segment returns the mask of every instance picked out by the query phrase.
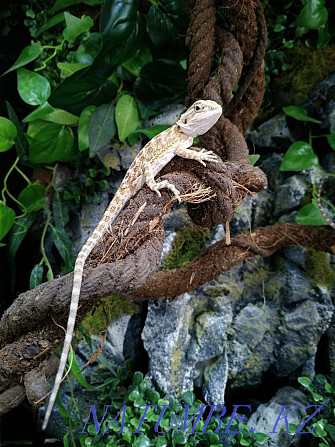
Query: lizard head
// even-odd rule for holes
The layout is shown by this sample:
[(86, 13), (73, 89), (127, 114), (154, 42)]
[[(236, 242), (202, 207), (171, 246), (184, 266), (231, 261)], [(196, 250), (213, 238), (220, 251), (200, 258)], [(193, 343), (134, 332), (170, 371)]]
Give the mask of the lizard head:
[(190, 136), (195, 137), (201, 135), (205, 133), (217, 122), (220, 117), (222, 113), (222, 108), (219, 104), (214, 101), (210, 100), (197, 100), (185, 113), (184, 112), (176, 123), (179, 127), (182, 132)]

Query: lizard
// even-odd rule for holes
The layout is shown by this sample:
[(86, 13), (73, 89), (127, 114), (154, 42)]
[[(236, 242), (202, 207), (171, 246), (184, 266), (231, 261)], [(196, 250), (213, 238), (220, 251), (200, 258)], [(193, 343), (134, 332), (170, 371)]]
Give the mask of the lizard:
[(112, 225), (127, 203), (145, 184), (161, 197), (160, 189), (169, 189), (180, 203), (181, 199), (177, 188), (166, 180), (158, 182), (155, 181), (155, 177), (164, 166), (176, 155), (188, 159), (196, 160), (206, 167), (205, 162), (218, 162), (217, 156), (213, 152), (202, 149), (198, 151), (190, 149), (194, 138), (207, 132), (218, 120), (223, 112), (221, 106), (212, 100), (198, 100), (183, 113), (174, 125), (152, 138), (142, 149), (133, 161), (120, 185), (97, 226), (80, 251), (76, 259), (74, 270), (72, 294), (65, 338), (57, 373), (44, 418), (42, 430), (46, 430), (49, 419), (62, 379), (72, 340), (79, 301), (82, 280), (85, 262), (95, 246)]

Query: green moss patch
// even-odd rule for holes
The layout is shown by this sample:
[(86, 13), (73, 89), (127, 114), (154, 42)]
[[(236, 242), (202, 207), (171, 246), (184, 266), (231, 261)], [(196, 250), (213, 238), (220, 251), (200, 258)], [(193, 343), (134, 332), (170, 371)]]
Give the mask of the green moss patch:
[(317, 285), (325, 286), (329, 288), (332, 288), (335, 282), (335, 273), (330, 266), (328, 261), (328, 257), (327, 253), (326, 253), (312, 249), (308, 249), (307, 254), (306, 265), (308, 274), (312, 282)]
[(210, 232), (208, 228), (203, 228), (192, 224), (178, 229), (170, 251), (167, 255), (161, 267), (162, 269), (169, 270), (180, 268), (186, 265), (191, 261), (198, 256), (200, 252), (204, 247), (206, 243), (210, 238)]

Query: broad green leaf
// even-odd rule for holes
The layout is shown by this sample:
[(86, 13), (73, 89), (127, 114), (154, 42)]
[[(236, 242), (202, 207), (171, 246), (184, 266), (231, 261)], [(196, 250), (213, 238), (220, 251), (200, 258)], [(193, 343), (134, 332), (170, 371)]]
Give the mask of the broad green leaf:
[(170, 60), (158, 59), (145, 65), (141, 70), (140, 75), (137, 79), (134, 85), (135, 93), (136, 97), (148, 108), (154, 110), (158, 110), (168, 105), (177, 103), (185, 98), (187, 91), (187, 75), (185, 71), (178, 62)]
[(38, 45), (34, 44), (28, 46), (23, 49), (15, 63), (7, 70), (2, 74), (4, 75), (25, 65), (33, 61), (34, 60), (40, 55), (42, 51), (42, 47)]
[(96, 110), (96, 106), (87, 106), (82, 112), (79, 118), (78, 129), (78, 142), (79, 150), (81, 151), (85, 150), (89, 148), (89, 147), (88, 124), (94, 111)]
[(297, 141), (290, 146), (285, 155), (282, 163), (280, 167), (280, 171), (301, 171), (312, 167), (318, 164), (318, 157), (314, 152), (310, 144), (306, 142), (302, 141)]
[(137, 77), (139, 76), (141, 68), (146, 64), (152, 61), (152, 56), (148, 48), (146, 47), (142, 47), (144, 48), (139, 49), (133, 56), (125, 61), (122, 65), (122, 66), (132, 74)]
[(49, 97), (51, 90), (48, 80), (39, 74), (30, 71), (20, 67), (17, 71), (18, 75), (18, 92), (21, 98), (27, 103), (31, 105), (39, 105), (45, 103)]
[(2, 202), (0, 202), (0, 240), (4, 238), (4, 237), (10, 230), (13, 226), (15, 221), (15, 214), (14, 210), (6, 205)]
[(28, 157), (27, 155), (29, 146), (25, 135), (22, 128), (21, 123), (16, 114), (10, 103), (6, 101), (6, 104), (8, 115), (11, 120), (14, 124), (17, 130), (17, 135), (15, 143), (16, 143), (15, 146), (16, 150), (21, 162), (26, 164), (27, 162)]
[(61, 197), (58, 190), (56, 189), (54, 194), (53, 201), (53, 215), (56, 229), (57, 228), (65, 228), (65, 227), (69, 221), (69, 214), (67, 205), (64, 202)]
[(59, 227), (52, 227), (52, 234), (54, 243), (64, 262), (66, 267), (69, 272), (74, 269), (74, 257), (72, 251), (72, 244), (67, 234), (63, 228)]
[(28, 129), (29, 143), (30, 141), (29, 154), (29, 161), (34, 164), (45, 163), (52, 163), (57, 161), (68, 162), (79, 158), (80, 154), (74, 147), (74, 138), (72, 133), (67, 130), (61, 125), (41, 120), (31, 122)]
[(137, 129), (128, 137), (130, 144), (134, 145), (136, 142), (139, 135), (143, 133), (145, 135), (149, 138), (151, 139), (169, 127), (168, 125), (156, 125), (151, 127), (145, 128), (139, 128)]
[(116, 67), (131, 57), (141, 46), (144, 38), (145, 26), (142, 16), (139, 10), (139, 0), (106, 0), (103, 7), (100, 17), (100, 31), (102, 35), (103, 44), (100, 52), (93, 63), (89, 73), (104, 76), (110, 76)]
[(60, 13), (52, 17), (38, 30), (37, 35), (38, 36), (46, 31), (52, 27), (60, 23), (64, 20), (64, 13)]
[(68, 77), (75, 73), (76, 72), (88, 66), (90, 64), (80, 63), (69, 63), (59, 62), (58, 61), (57, 66), (62, 73), (66, 76)]
[[(72, 371), (77, 381), (83, 388), (88, 389), (94, 389), (95, 387), (89, 384), (85, 379), (81, 372), (76, 360), (74, 353), (73, 354), (71, 368)], [(71, 352), (69, 355), (69, 362), (71, 362)]]
[(299, 106), (286, 106), (288, 107), (283, 107), (283, 110), (285, 114), (296, 119), (297, 120), (309, 122), (320, 123), (323, 121), (321, 121), (308, 116), (307, 112), (303, 107)]
[(327, 223), (326, 221), (320, 212), (319, 209), (315, 203), (312, 203), (307, 205), (300, 209), (295, 219), (298, 224), (309, 225), (317, 226), (322, 225), (326, 225)]
[(9, 235), (7, 247), (9, 260), (12, 267), (13, 267), (14, 261), (15, 256), (23, 240), (34, 221), (36, 217), (36, 213), (28, 213), (18, 218), (16, 222)]
[(15, 139), (17, 135), (17, 130), (15, 125), (8, 119), (4, 117), (0, 117), (0, 152), (4, 152), (10, 149), (15, 143)]
[(115, 119), (118, 131), (120, 141), (124, 141), (137, 127), (140, 121), (139, 116), (137, 105), (135, 99), (129, 95), (122, 95), (118, 101), (115, 110)]
[(76, 5), (77, 4), (82, 3), (82, 0), (56, 0), (56, 1), (51, 11), (54, 12), (61, 9), (67, 8), (72, 5)]
[(53, 113), (54, 109), (46, 100), (46, 102), (42, 104), (36, 109), (23, 119), (22, 122), (24, 123), (33, 121), (45, 116), (47, 114)]
[(60, 84), (52, 93), (49, 100), (50, 104), (54, 107), (66, 110), (71, 113), (79, 116), (84, 108), (90, 105), (98, 106), (111, 101), (115, 98), (117, 92), (116, 87), (113, 82), (107, 80), (106, 78), (94, 76), (86, 76), (86, 72), (87, 68), (86, 68), (75, 73)]
[(100, 148), (107, 144), (115, 134), (116, 130), (115, 119), (115, 106), (111, 103), (109, 104), (104, 104), (99, 107), (94, 111), (88, 124), (89, 148), (89, 152), (90, 158), (94, 156)]
[(43, 273), (43, 266), (39, 264), (36, 264), (32, 270), (30, 276), (29, 287), (31, 291), (33, 289), (42, 283)]
[(328, 143), (333, 150), (335, 150), (335, 131), (331, 133), (332, 134), (327, 135), (327, 139)]
[(258, 154), (251, 154), (253, 155), (249, 155), (249, 161), (250, 165), (255, 165), (255, 164), (258, 160), (260, 157), (260, 155)]
[(31, 184), (22, 190), (18, 197), (19, 202), (24, 206), (24, 211), (29, 212), (36, 211), (42, 208), (46, 204), (45, 195), (46, 191), (44, 186), (39, 184)]
[(43, 120), (63, 125), (73, 125), (78, 123), (79, 118), (76, 116), (64, 110), (58, 109), (54, 109), (52, 112), (47, 114), (43, 116)]
[(327, 23), (328, 17), (328, 11), (324, 6), (325, 0), (308, 0), (304, 7), (302, 11), (298, 17), (292, 25), (298, 27), (305, 27), (309, 29), (317, 29), (323, 26)]
[(189, 19), (184, 0), (160, 0), (157, 5), (151, 5), (148, 15), (148, 33), (153, 46), (154, 56), (159, 59), (163, 54), (166, 59), (180, 60), (186, 57), (187, 53), (187, 48), (185, 42), (185, 37), (188, 27)]
[(260, 444), (264, 444), (269, 438), (270, 440), (270, 436), (266, 434), (262, 433), (255, 433), (254, 436), (255, 440)]
[(74, 63), (80, 63), (88, 65), (91, 65), (93, 61), (100, 51), (102, 46), (102, 38), (101, 34), (96, 32), (91, 32), (89, 38), (84, 40), (79, 46), (75, 54)]
[(68, 12), (64, 12), (64, 16), (66, 24), (66, 29), (62, 32), (66, 40), (71, 41), (80, 35), (88, 30), (92, 27), (94, 23), (92, 18), (88, 16), (83, 16), (82, 18), (78, 18)]

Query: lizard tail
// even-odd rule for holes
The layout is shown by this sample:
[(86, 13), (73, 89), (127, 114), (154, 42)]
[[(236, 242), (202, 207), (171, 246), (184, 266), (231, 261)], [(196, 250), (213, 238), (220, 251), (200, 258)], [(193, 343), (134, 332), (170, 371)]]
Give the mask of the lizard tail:
[(72, 294), (70, 308), (67, 325), (66, 334), (58, 368), (54, 384), (43, 421), (42, 430), (46, 429), (57, 395), (62, 379), (72, 340), (75, 324), (79, 300), (85, 261), (99, 240), (104, 234), (108, 227), (114, 222), (122, 207), (118, 202), (118, 200), (113, 200), (106, 210), (100, 222), (81, 250), (77, 257), (74, 270)]

